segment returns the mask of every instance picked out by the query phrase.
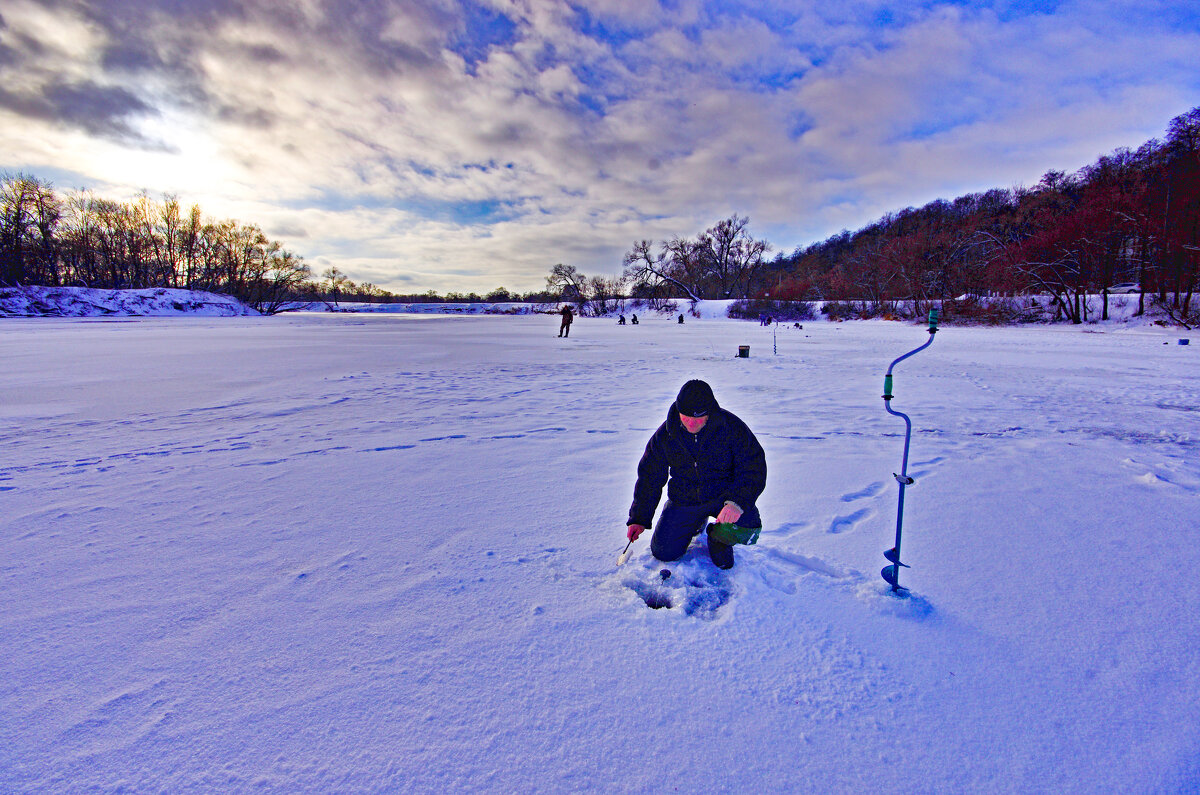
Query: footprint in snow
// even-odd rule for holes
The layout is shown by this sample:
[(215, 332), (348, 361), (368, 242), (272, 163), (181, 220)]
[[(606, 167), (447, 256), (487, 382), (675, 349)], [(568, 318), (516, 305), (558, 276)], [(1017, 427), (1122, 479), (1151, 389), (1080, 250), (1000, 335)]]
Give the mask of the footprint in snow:
[(840, 499), (844, 502), (852, 502), (857, 500), (876, 496), (882, 492), (885, 486), (884, 482), (880, 481), (875, 481), (859, 491), (844, 494)]
[(800, 520), (793, 522), (787, 522), (782, 524), (771, 530), (771, 536), (788, 537), (804, 530), (811, 526), (812, 522), (805, 520)]
[(832, 521), (829, 527), (828, 532), (832, 534), (840, 534), (855, 529), (860, 522), (874, 515), (874, 511), (868, 508), (864, 508), (847, 515), (835, 517)]
[(809, 573), (815, 573), (833, 579), (847, 579), (853, 575), (837, 567), (818, 558), (772, 547), (763, 548), (764, 561), (775, 564), (774, 568), (779, 571), (786, 571), (794, 575)]
[(547, 560), (566, 550), (562, 547), (546, 547), (532, 554), (520, 556), (511, 561), (520, 564), (536, 561)]

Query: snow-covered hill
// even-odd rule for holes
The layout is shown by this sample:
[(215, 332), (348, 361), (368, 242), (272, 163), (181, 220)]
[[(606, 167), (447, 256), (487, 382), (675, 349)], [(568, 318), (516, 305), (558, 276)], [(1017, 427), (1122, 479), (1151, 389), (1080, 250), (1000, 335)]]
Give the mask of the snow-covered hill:
[(129, 290), (113, 290), (67, 287), (31, 287), (0, 288), (0, 317), (91, 317), (114, 316), (235, 316), (258, 315), (256, 311), (230, 296), (206, 292), (164, 288)]

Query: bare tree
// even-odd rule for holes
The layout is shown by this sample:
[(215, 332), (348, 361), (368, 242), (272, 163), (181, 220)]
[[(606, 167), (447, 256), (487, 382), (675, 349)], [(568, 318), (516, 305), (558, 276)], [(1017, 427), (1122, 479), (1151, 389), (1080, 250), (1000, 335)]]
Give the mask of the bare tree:
[(97, 232), (91, 206), (94, 197), (88, 192), (78, 192), (68, 197), (64, 204), (64, 210), (58, 231), (60, 238), (59, 252), (61, 261), (63, 284), (91, 287), (103, 277), (98, 267), (97, 250)]
[(612, 278), (608, 278), (600, 276), (593, 276), (588, 281), (589, 296), (593, 312), (597, 316), (602, 316), (616, 309), (621, 298), (624, 284), (624, 278), (620, 276)]
[(350, 283), (348, 277), (336, 267), (332, 267), (323, 272), (322, 276), (324, 280), (323, 288), (328, 296), (332, 297), (332, 305), (329, 306), (330, 309), (335, 309), (340, 296), (345, 290)]
[(246, 303), (261, 313), (271, 315), (297, 306), (296, 297), (302, 294), (311, 274), (310, 270), (301, 258), (279, 248), (277, 244), (272, 244), (263, 252), (264, 256), (254, 261), (245, 279), (246, 291), (241, 297)]
[(40, 280), (55, 286), (61, 284), (61, 276), (59, 266), (58, 242), (56, 236), (56, 230), (63, 212), (63, 202), (57, 197), (48, 183), (39, 182), (34, 193), (34, 229), (37, 237), (32, 241), (34, 256), (34, 268), (43, 275)]
[(692, 302), (701, 300), (697, 283), (691, 281), (691, 274), (685, 266), (688, 259), (692, 257), (687, 241), (677, 238), (669, 243), (664, 243), (661, 252), (657, 255), (652, 252), (653, 241), (643, 240), (635, 243), (632, 250), (623, 257), (624, 272), (623, 277), (626, 281), (636, 286), (643, 285), (652, 289), (664, 284), (668, 284), (680, 289)]
[(587, 287), (588, 278), (574, 266), (560, 263), (552, 267), (550, 273), (546, 278), (547, 289), (560, 296), (560, 300), (573, 302), (577, 304), (581, 312), (585, 309), (588, 296)]
[(48, 184), (26, 174), (0, 175), (0, 285), (17, 285), (28, 281), (30, 276), (40, 282), (38, 264), (53, 267), (53, 229), (61, 212), (61, 206)]
[(197, 278), (201, 263), (201, 258), (204, 247), (203, 233), (205, 227), (199, 205), (193, 205), (190, 209), (186, 220), (181, 223), (177, 240), (177, 244), (182, 270), (182, 285), (188, 289), (192, 289)]
[(764, 263), (764, 256), (771, 248), (767, 242), (754, 239), (747, 230), (749, 218), (735, 215), (722, 220), (704, 232), (697, 241), (697, 248), (707, 276), (714, 282), (717, 298), (751, 297), (752, 285), (755, 276)]

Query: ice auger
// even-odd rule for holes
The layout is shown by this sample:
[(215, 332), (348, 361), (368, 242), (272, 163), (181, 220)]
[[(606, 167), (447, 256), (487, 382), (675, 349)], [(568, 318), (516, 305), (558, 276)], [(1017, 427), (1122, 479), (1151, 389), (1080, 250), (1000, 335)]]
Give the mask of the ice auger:
[(894, 360), (889, 367), (884, 379), (884, 393), (882, 397), (885, 407), (889, 414), (901, 417), (906, 425), (902, 462), (900, 472), (892, 474), (899, 485), (899, 493), (894, 547), (885, 551), (884, 556), (890, 563), (881, 570), (882, 578), (889, 583), (893, 593), (906, 589), (899, 585), (899, 572), (901, 567), (910, 567), (900, 561), (904, 503), (906, 486), (911, 485), (915, 482), (907, 473), (912, 426), (911, 420), (907, 414), (893, 410), (891, 406), (893, 379), (893, 369), (897, 364), (930, 346), (937, 331), (939, 310), (933, 307), (928, 314), (928, 328), (929, 338), (925, 343)]

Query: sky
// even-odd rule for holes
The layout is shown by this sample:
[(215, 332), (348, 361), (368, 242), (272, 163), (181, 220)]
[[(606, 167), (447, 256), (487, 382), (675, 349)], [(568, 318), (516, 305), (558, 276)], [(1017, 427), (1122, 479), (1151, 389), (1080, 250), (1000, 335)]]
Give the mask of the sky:
[(635, 241), (692, 237), (732, 214), (750, 217), (749, 232), (781, 253), (869, 223), (887, 212), (989, 188), (1033, 184), (1049, 169), (1074, 171), (1105, 153), (1161, 136), (1171, 118), (1200, 104), (1200, 13), (1191, 2), (861, 2), (653, 0), (304, 0), (287, 4), (265, 0), (5, 0), (0, 13), (0, 171), (36, 175), (63, 191), (86, 188), (111, 198), (176, 196), (211, 217), (256, 224), (320, 273), (331, 267), (393, 292), (535, 290), (555, 263), (572, 264), (588, 275), (615, 276)]

